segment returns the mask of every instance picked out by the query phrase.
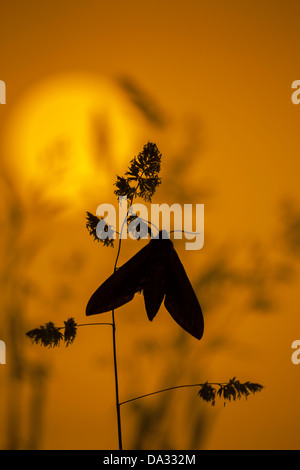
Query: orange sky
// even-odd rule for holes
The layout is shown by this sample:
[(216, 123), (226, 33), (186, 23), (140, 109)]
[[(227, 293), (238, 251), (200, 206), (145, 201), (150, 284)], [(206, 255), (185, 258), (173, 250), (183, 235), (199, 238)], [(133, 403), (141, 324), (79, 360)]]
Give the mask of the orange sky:
[[(115, 253), (92, 242), (85, 228), (85, 210), (94, 212), (100, 203), (114, 201), (113, 186), (117, 174), (123, 174), (130, 160), (148, 140), (155, 142), (163, 155), (162, 168), (163, 183), (155, 196), (155, 203), (205, 203), (205, 225), (204, 248), (198, 252), (185, 252), (183, 242), (175, 245), (199, 297), (205, 317), (205, 333), (201, 342), (188, 338), (177, 341), (178, 328), (163, 309), (152, 324), (148, 322), (140, 297), (117, 313), (117, 331), (121, 393), (123, 399), (186, 381), (225, 381), (233, 377), (265, 384), (265, 391), (245, 401), (213, 407), (200, 403), (194, 391), (175, 391), (168, 404), (158, 401), (122, 410), (125, 447), (164, 448), (245, 449), (299, 449), (297, 431), (300, 414), (298, 387), (300, 367), (291, 363), (291, 343), (299, 337), (299, 252), (285, 250), (286, 219), (281, 212), (284, 201), (289, 201), (299, 218), (299, 145), (300, 107), (291, 103), (292, 81), (300, 79), (298, 62), (300, 5), (297, 1), (209, 2), (190, 0), (89, 2), (9, 2), (1, 6), (0, 57), (0, 79), (6, 82), (7, 104), (0, 107), (2, 248), (3, 315), (0, 319), (0, 337), (7, 345), (7, 364), (0, 367), (1, 398), (0, 448), (7, 446), (8, 421), (21, 417), (18, 432), (9, 431), (21, 449), (31, 444), (29, 409), (33, 393), (27, 365), (40, 361), (47, 370), (45, 389), (41, 392), (43, 411), (39, 448), (116, 448), (110, 330), (81, 328), (73, 346), (46, 351), (29, 343), (24, 332), (51, 320), (59, 325), (71, 315), (80, 323), (86, 322), (84, 311), (89, 296), (112, 272)], [(127, 76), (150, 100), (162, 122), (135, 105), (120, 79)], [(198, 406), (205, 426), (201, 436), (191, 412)], [(201, 278), (215, 264), (228, 275), (223, 277)], [(141, 247), (128, 242), (121, 257), (123, 262)], [(17, 357), (22, 357), (23, 377), (15, 379)], [(258, 307), (257, 297), (270, 299), (269, 308)], [(195, 429), (183, 436), (177, 429)], [(20, 346), (19, 356), (11, 350)], [(159, 405), (164, 411), (159, 419)]]

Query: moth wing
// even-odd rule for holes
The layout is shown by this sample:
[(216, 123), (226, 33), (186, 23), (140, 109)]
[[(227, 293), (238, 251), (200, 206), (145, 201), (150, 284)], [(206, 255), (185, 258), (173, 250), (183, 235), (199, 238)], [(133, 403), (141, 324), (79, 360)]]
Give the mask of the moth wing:
[(129, 302), (134, 297), (135, 293), (143, 289), (147, 278), (150, 259), (150, 245), (148, 244), (123, 265), (114, 273), (94, 292), (89, 301), (86, 308), (86, 316), (103, 313), (117, 308)]
[(196, 338), (200, 340), (203, 334), (204, 328), (204, 323), (202, 311), (199, 302), (182, 264), (174, 248), (170, 249), (169, 261), (166, 267), (166, 276), (165, 278), (166, 292), (164, 304), (166, 308), (176, 322), (186, 331)]
[(158, 258), (154, 263), (152, 257), (151, 263), (149, 267), (149, 276), (145, 284), (143, 292), (144, 297), (144, 301), (147, 314), (149, 320), (152, 321), (156, 315), (160, 307), (165, 295), (164, 287), (163, 282), (163, 264)]

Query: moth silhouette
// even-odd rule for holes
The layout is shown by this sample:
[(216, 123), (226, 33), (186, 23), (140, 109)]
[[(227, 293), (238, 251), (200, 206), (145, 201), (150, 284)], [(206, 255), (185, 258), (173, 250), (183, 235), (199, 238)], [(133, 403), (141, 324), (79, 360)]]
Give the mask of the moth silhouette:
[(106, 280), (95, 292), (91, 297), (86, 308), (86, 316), (103, 313), (117, 308), (131, 301), (137, 292), (143, 292), (146, 311), (150, 322), (155, 317), (164, 298), (164, 305), (175, 321), (186, 331), (196, 338), (201, 339), (204, 329), (204, 324), (202, 312), (200, 305), (182, 264), (176, 252), (170, 239), (164, 237), (160, 231), (158, 238), (154, 238), (143, 248)]

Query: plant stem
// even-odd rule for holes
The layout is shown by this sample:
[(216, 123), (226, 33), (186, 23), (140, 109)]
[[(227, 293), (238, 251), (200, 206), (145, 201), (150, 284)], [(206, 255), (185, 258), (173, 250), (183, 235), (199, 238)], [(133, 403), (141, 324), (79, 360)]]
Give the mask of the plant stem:
[[(112, 310), (112, 320), (113, 348), (114, 367), (115, 385), (115, 392), (116, 404), (117, 420), (118, 434), (119, 450), (123, 450), (122, 439), (121, 419), (120, 410), (119, 393), (118, 380), (117, 365), (116, 342), (116, 336), (115, 334), (116, 328), (114, 310)], [(127, 213), (122, 225), (119, 237), (118, 249), (115, 261), (114, 268), (114, 274), (117, 269), (117, 265), (120, 254), (121, 247), (122, 233), (124, 226), (127, 221), (128, 213), (129, 209), (127, 207)], [(129, 208), (132, 205), (133, 197), (132, 197), (129, 204)]]
[[(119, 404), (120, 406), (127, 403), (134, 401), (153, 395), (168, 391), (181, 388), (194, 387), (198, 387), (203, 385), (203, 383), (196, 383), (198, 384), (194, 384), (180, 385), (171, 387), (163, 389), (153, 392), (136, 397), (122, 402)], [(211, 383), (208, 385), (217, 385), (221, 386), (222, 385), (226, 385), (226, 383), (223, 384), (219, 383)]]
[[(116, 342), (116, 336), (115, 334), (116, 328), (114, 310), (112, 310), (112, 321), (113, 349), (114, 368), (115, 384), (115, 390), (116, 406), (117, 420), (118, 436), (119, 450), (123, 450), (122, 441), (121, 419), (120, 410), (119, 394), (118, 379), (117, 365)], [(119, 258), (121, 246), (121, 237), (119, 237), (119, 245), (114, 267), (114, 273), (117, 269), (117, 263)]]
[[(109, 322), (97, 322), (93, 323), (88, 323), (80, 324), (76, 324), (76, 328), (84, 326), (93, 326), (104, 325), (108, 325), (113, 326), (113, 324)], [(65, 326), (62, 326), (57, 328), (58, 330), (65, 329)]]
[(119, 450), (123, 450), (122, 441), (121, 421), (120, 410), (119, 393), (118, 380), (117, 365), (116, 344), (115, 332), (116, 330), (114, 312), (114, 310), (112, 310), (112, 316), (113, 330), (112, 328), (113, 336), (113, 352), (114, 364), (115, 386), (116, 404), (117, 420), (118, 434)]

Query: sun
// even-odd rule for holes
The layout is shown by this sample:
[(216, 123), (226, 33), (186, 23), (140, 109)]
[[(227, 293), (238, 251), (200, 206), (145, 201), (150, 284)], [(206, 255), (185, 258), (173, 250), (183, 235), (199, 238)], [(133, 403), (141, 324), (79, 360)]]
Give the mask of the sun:
[(24, 194), (30, 189), (35, 188), (42, 192), (44, 196), (52, 200), (67, 201), (78, 204), (85, 193), (100, 192), (101, 199), (111, 190), (112, 180), (118, 172), (122, 172), (135, 148), (137, 129), (126, 98), (112, 81), (88, 75), (75, 73), (50, 77), (32, 86), (14, 106), (7, 121), (3, 134), (3, 151), (6, 161), (17, 180), (19, 190)]

